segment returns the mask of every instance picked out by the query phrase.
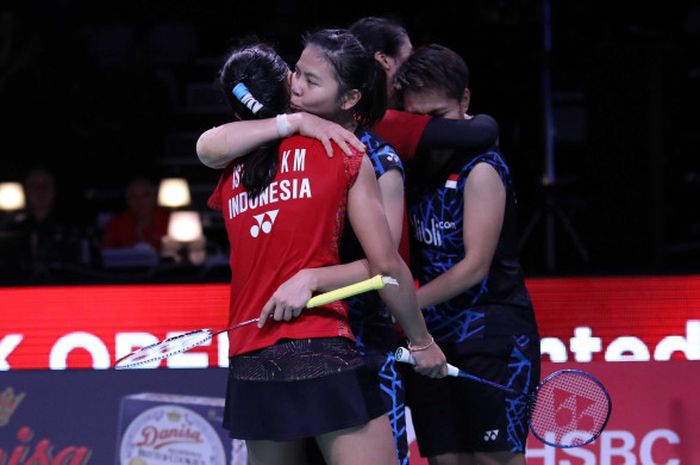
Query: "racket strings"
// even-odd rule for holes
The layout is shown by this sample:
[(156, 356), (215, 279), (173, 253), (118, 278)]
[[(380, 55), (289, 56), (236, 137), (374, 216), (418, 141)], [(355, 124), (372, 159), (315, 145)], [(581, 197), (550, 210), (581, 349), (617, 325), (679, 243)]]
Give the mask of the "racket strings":
[(538, 389), (533, 400), (530, 405), (530, 427), (534, 435), (546, 443), (563, 447), (575, 447), (590, 442), (598, 436), (605, 426), (610, 412), (610, 403), (608, 394), (602, 386), (594, 379), (584, 373), (569, 371), (564, 371), (546, 380)]
[(154, 344), (145, 347), (119, 360), (115, 366), (117, 368), (130, 368), (147, 365), (151, 365), (155, 362), (189, 350), (201, 344), (211, 338), (212, 334), (211, 330), (207, 329), (202, 329), (171, 337)]

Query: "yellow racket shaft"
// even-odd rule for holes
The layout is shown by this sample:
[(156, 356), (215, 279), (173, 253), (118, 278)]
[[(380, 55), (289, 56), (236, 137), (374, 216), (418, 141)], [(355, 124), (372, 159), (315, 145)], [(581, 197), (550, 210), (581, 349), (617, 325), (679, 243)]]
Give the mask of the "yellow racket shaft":
[(390, 277), (386, 277), (381, 275), (377, 275), (372, 278), (362, 281), (331, 291), (312, 297), (306, 304), (307, 309), (323, 305), (350, 297), (362, 293), (374, 290), (378, 290), (384, 288), (386, 284), (398, 285), (397, 281)]

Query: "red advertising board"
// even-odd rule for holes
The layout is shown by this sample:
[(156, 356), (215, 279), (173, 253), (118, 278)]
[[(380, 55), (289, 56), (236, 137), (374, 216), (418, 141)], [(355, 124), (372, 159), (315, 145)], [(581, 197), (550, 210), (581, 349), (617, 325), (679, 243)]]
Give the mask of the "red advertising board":
[[(528, 442), (528, 465), (692, 465), (700, 463), (700, 445), (698, 441), (698, 428), (700, 424), (700, 398), (697, 394), (697, 388), (700, 384), (700, 363), (672, 360), (667, 362), (650, 361), (645, 363), (631, 362), (616, 363), (596, 362), (585, 364), (564, 364), (568, 368), (575, 368), (587, 371), (603, 381), (613, 401), (612, 414), (605, 430), (596, 441), (584, 447), (568, 449), (557, 449), (546, 447), (531, 436)], [(544, 363), (543, 376), (564, 367), (558, 364)]]
[[(19, 369), (109, 368), (114, 360), (136, 348), (171, 335), (203, 327), (221, 328), (225, 323), (229, 288), (224, 284), (187, 285), (134, 285), (0, 288), (0, 370)], [(630, 361), (700, 360), (700, 276), (667, 277), (577, 278), (533, 279), (528, 281), (542, 337), (543, 360), (555, 362)], [(223, 335), (210, 344), (164, 362), (162, 366), (181, 367), (226, 366), (226, 341)]]
[[(531, 438), (528, 444), (528, 464), (540, 465), (691, 465), (700, 463), (700, 448), (697, 444), (697, 432), (700, 427), (700, 398), (696, 393), (700, 375), (700, 276), (673, 276), (669, 277), (632, 277), (532, 279), (528, 281), (542, 337), (543, 375), (565, 367), (579, 368), (600, 378), (612, 394), (613, 412), (606, 430), (593, 444), (577, 449), (552, 449)], [(228, 287), (224, 284), (185, 285), (134, 285), (0, 288), (0, 371), (9, 371), (8, 377), (0, 378), (3, 392), (24, 377), (12, 378), (13, 374), (32, 373), (31, 369), (51, 369), (58, 375), (65, 368), (108, 369), (117, 358), (136, 348), (175, 334), (202, 327), (222, 328), (226, 321)], [(189, 368), (227, 365), (227, 342), (218, 336), (210, 344), (161, 362), (162, 367)], [(426, 463), (417, 456), (414, 442), (411, 465)], [(31, 390), (20, 383), (12, 390), (19, 395)], [(1, 443), (0, 456), (9, 454), (13, 446)], [(53, 438), (65, 430), (57, 424)], [(11, 431), (18, 436), (24, 431), (20, 428)], [(96, 374), (109, 372), (87, 370)]]

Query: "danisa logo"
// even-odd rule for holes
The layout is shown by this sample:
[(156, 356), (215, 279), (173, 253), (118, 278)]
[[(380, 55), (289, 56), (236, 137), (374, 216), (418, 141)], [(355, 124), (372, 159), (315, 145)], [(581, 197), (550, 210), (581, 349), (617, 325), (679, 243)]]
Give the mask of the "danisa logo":
[(173, 405), (162, 405), (147, 410), (138, 415), (128, 426), (122, 438), (120, 450), (121, 465), (158, 464), (177, 464), (186, 463), (216, 465), (226, 465), (224, 448), (218, 435), (210, 423), (197, 413), (189, 409)]
[(276, 209), (257, 215), (253, 217), (256, 223), (250, 229), (250, 233), (253, 238), (257, 238), (261, 232), (265, 234), (269, 234), (271, 230), (280, 209)]
[(30, 426), (23, 426), (18, 429), (16, 436), (17, 445), (12, 449), (5, 450), (3, 445), (0, 449), (0, 464), (5, 465), (33, 465), (37, 464), (46, 465), (88, 465), (92, 452), (88, 447), (71, 445), (63, 448), (59, 447), (48, 438), (35, 438), (34, 432)]
[(13, 387), (9, 387), (0, 393), (0, 427), (8, 424), (13, 414), (24, 398), (26, 394), (22, 393), (15, 394)]

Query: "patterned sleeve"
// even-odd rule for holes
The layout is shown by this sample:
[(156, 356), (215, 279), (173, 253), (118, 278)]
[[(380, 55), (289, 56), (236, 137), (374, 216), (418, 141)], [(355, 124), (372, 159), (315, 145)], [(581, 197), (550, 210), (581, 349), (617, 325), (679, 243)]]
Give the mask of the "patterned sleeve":
[(395, 148), (374, 132), (360, 127), (355, 133), (367, 149), (367, 154), (371, 161), (374, 169), (376, 178), (378, 179), (387, 172), (394, 169), (398, 170), (403, 177), (404, 173), (403, 166)]
[(403, 165), (396, 151), (391, 145), (384, 144), (369, 153), (374, 168), (377, 179), (387, 172), (394, 169), (398, 170), (401, 174), (403, 178), (404, 174), (404, 170)]
[(353, 186), (358, 176), (364, 154), (360, 153), (353, 150), (354, 153), (353, 156), (347, 156), (342, 153), (335, 156), (343, 156), (344, 166), (347, 182), (347, 187), (348, 189)]

